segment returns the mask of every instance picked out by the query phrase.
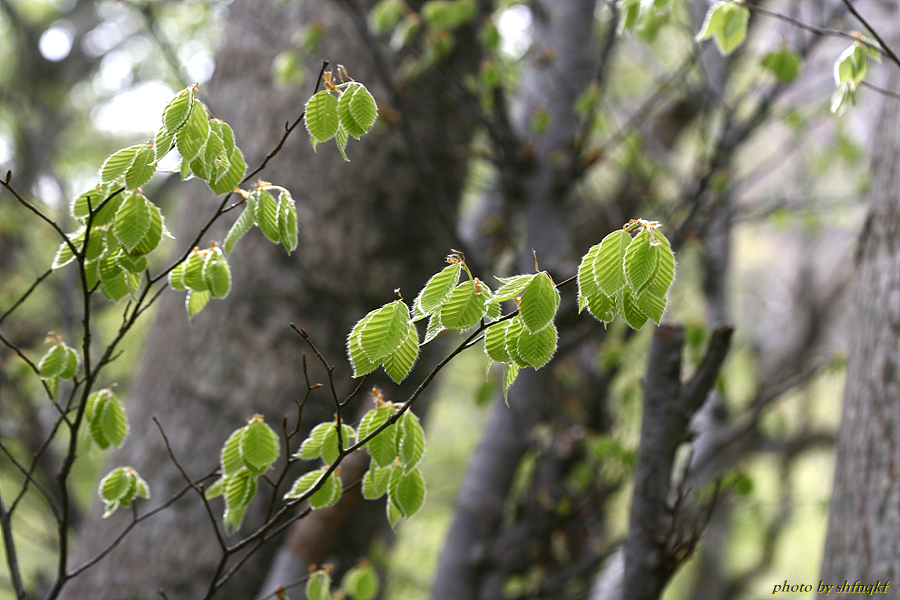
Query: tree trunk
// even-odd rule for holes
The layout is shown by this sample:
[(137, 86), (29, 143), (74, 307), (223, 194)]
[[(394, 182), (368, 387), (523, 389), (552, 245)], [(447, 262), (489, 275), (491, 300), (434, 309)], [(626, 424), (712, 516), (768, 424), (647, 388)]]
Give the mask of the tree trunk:
[[(900, 412), (900, 246), (900, 103), (886, 99), (873, 151), (872, 181), (869, 214), (861, 236), (857, 260), (857, 274), (843, 412), (838, 438), (834, 485), (821, 576), (822, 583), (830, 585), (860, 582), (867, 585), (891, 581), (892, 586), (900, 584), (900, 489), (898, 485)], [(891, 90), (898, 90), (897, 68), (891, 64)]]
[[(156, 416), (172, 442), (174, 453), (191, 477), (198, 477), (216, 466), (220, 449), (227, 436), (255, 413), (262, 413), (277, 431), (284, 415), (297, 416), (293, 400), (305, 392), (300, 356), (309, 349), (289, 328), (290, 322), (306, 329), (326, 358), (334, 365), (339, 396), (352, 389), (344, 343), (351, 326), (369, 310), (394, 299), (397, 286), (409, 303), (453, 245), (455, 205), (463, 183), (472, 122), (462, 111), (454, 110), (433, 81), (416, 81), (398, 95), (388, 91), (384, 78), (394, 66), (377, 44), (365, 44), (365, 11), (349, 0), (281, 3), (240, 0), (231, 5), (230, 24), (212, 83), (199, 94), (217, 116), (229, 122), (252, 169), (283, 135), (285, 123), (300, 114), (324, 59), (345, 65), (351, 76), (367, 85), (391, 121), (347, 148), (351, 163), (345, 163), (332, 143), (321, 144), (315, 154), (302, 127), (290, 137), (281, 153), (260, 176), (291, 190), (297, 203), (301, 243), (290, 257), (253, 230), (235, 246), (232, 264), (234, 288), (228, 300), (212, 303), (188, 324), (182, 294), (164, 293), (136, 376), (126, 394), (131, 431), (124, 447), (113, 454), (109, 466), (132, 465), (148, 480), (154, 499), (141, 503), (140, 511), (163, 502), (184, 485), (151, 419)], [(107, 558), (68, 585), (68, 598), (157, 598), (161, 588), (171, 600), (203, 596), (221, 554), (199, 497), (191, 493), (138, 528)], [(302, 89), (276, 87), (271, 80), (273, 58), (304, 24), (323, 28), (322, 42), (314, 55), (303, 57), (308, 73)], [(126, 510), (103, 522), (96, 511), (80, 533), (79, 561), (96, 554), (131, 519)], [(185, 201), (176, 227), (182, 244), (214, 208), (210, 192), (197, 186)], [(260, 552), (220, 596), (252, 598), (264, 575), (272, 549)], [(443, 68), (456, 78), (478, 66), (477, 45), (463, 38)], [(314, 395), (302, 414), (306, 429), (333, 416), (334, 403), (326, 393)], [(241, 532), (245, 534), (260, 523), (269, 499), (254, 500)], [(404, 400), (407, 386), (398, 388), (378, 375), (369, 381), (384, 386), (388, 400)], [(312, 359), (311, 381), (327, 383), (325, 371)], [(341, 544), (353, 544), (356, 530), (348, 529)], [(224, 224), (210, 233), (220, 241), (226, 230)], [(221, 499), (212, 501), (214, 511), (222, 511)], [(435, 199), (449, 199), (450, 205), (440, 205)]]

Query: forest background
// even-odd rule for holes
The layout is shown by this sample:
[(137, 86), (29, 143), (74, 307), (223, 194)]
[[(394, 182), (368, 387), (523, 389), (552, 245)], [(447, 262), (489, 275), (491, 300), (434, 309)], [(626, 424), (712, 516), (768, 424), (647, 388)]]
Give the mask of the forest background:
[[(0, 5), (0, 171), (13, 173), (0, 195), (0, 309), (6, 311), (52, 263), (61, 239), (14, 200), (15, 189), (68, 232), (74, 229), (71, 201), (98, 181), (98, 168), (112, 152), (155, 136), (165, 105), (176, 92), (199, 82), (198, 97), (231, 126), (251, 170), (284, 140), (260, 177), (290, 188), (298, 207), (299, 245), (289, 257), (256, 231), (247, 234), (232, 265), (233, 293), (188, 319), (183, 294), (167, 290), (137, 325), (100, 382), (117, 384), (130, 425), (129, 438), (110, 454), (80, 439), (65, 531), (72, 534), (73, 566), (98, 552), (131, 517), (125, 509), (104, 521), (96, 484), (114, 465), (133, 464), (151, 487), (150, 507), (186, 486), (173, 457), (195, 478), (215, 468), (224, 439), (258, 412), (276, 429), (311, 381), (328, 382), (305, 342), (289, 325), (302, 326), (331, 365), (342, 396), (353, 388), (344, 345), (354, 323), (401, 292), (408, 302), (455, 248), (490, 286), (500, 287), (490, 276), (532, 272), (535, 259), (559, 282), (577, 273), (579, 255), (634, 217), (659, 220), (679, 259), (666, 317), (684, 324), (684, 380), (697, 371), (716, 327), (729, 323), (735, 334), (712, 391), (693, 420), (693, 451), (678, 443), (664, 556), (672, 560), (660, 582), (667, 598), (756, 598), (784, 582), (816, 585), (823, 579), (890, 579), (897, 566), (876, 552), (840, 568), (840, 523), (826, 542), (838, 430), (850, 448), (870, 438), (840, 419), (848, 355), (878, 343), (884, 331), (859, 295), (900, 314), (896, 280), (851, 294), (872, 231), (894, 217), (869, 218), (889, 189), (896, 148), (884, 141), (897, 119), (896, 71), (889, 52), (897, 14), (891, 2), (749, 2), (747, 34), (723, 57), (722, 41), (696, 39), (711, 5), (705, 2), (382, 2), (375, 7), (351, 0), (260, 3), (1, 0)], [(662, 370), (650, 349), (654, 323), (634, 332), (619, 319), (607, 327), (576, 311), (574, 289), (563, 289), (557, 354), (547, 368), (521, 373), (504, 403), (502, 371), (488, 371), (485, 354), (473, 348), (453, 360), (415, 407), (426, 428), (427, 449), (421, 467), (429, 494), (423, 508), (391, 533), (381, 504), (363, 503), (315, 512), (255, 553), (221, 594), (262, 597), (305, 576), (308, 565), (334, 562), (336, 579), (363, 555), (378, 568), (387, 598), (604, 598), (635, 573), (623, 566), (647, 380)], [(34, 488), (6, 521), (15, 527), (22, 579), (28, 593), (144, 597), (203, 597), (220, 555), (202, 501), (189, 495), (133, 531), (107, 557), (59, 589), (54, 588), (61, 532)], [(16, 350), (38, 363), (48, 330), (75, 346), (83, 333), (77, 271), (59, 269), (2, 326), (0, 357), (0, 496), (13, 497), (24, 481), (19, 465), (38, 455), (32, 476), (52, 498), (66, 446), (41, 450), (57, 418), (40, 381)], [(313, 151), (303, 127), (282, 138), (319, 84), (324, 60), (367, 86), (380, 106), (374, 132), (347, 146), (348, 164), (330, 142)], [(173, 229), (152, 268), (161, 269), (182, 252), (218, 201), (203, 184), (159, 174), (144, 186)], [(389, 400), (401, 401), (458, 341), (446, 332), (424, 351), (404, 386), (373, 376)], [(96, 345), (117, 335), (126, 304), (95, 301)], [(874, 49), (851, 89), (833, 66), (862, 39)], [(893, 451), (848, 469), (869, 481), (890, 480)], [(332, 417), (332, 400), (312, 393), (302, 418), (304, 431)], [(897, 384), (896, 357), (881, 361), (859, 358), (876, 366), (886, 399)], [(236, 211), (201, 241), (223, 240)], [(888, 441), (894, 416), (858, 417), (879, 424)], [(265, 510), (253, 504), (245, 528), (262, 522)], [(697, 493), (684, 513), (673, 509), (691, 488)], [(7, 573), (2, 593), (16, 598), (16, 580)], [(834, 503), (864, 517), (854, 499)], [(899, 515), (893, 496), (882, 513)]]

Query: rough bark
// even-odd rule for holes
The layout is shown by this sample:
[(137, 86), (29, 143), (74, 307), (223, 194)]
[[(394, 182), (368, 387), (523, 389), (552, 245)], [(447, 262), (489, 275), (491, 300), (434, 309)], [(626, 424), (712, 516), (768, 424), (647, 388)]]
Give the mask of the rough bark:
[[(419, 80), (403, 91), (401, 107), (379, 77), (393, 66), (361, 41), (355, 2), (262, 3), (246, 0), (232, 4), (230, 23), (213, 82), (201, 94), (216, 115), (231, 123), (249, 164), (257, 165), (283, 134), (285, 122), (299, 116), (323, 60), (345, 65), (353, 77), (367, 84), (384, 111), (401, 119), (398, 129), (384, 123), (361, 142), (352, 142), (348, 150), (352, 163), (345, 163), (331, 144), (321, 144), (316, 155), (302, 131), (296, 132), (261, 177), (291, 189), (297, 202), (301, 244), (290, 258), (254, 231), (237, 244), (232, 265), (234, 288), (228, 300), (212, 303), (188, 325), (181, 294), (164, 294), (136, 376), (127, 392), (131, 434), (123, 449), (113, 454), (110, 465), (131, 464), (147, 479), (154, 495), (151, 506), (163, 501), (184, 485), (150, 419), (156, 415), (172, 441), (174, 452), (191, 477), (210, 471), (227, 436), (256, 412), (264, 413), (276, 430), (284, 414), (296, 415), (292, 399), (304, 393), (301, 354), (309, 349), (287, 326), (293, 322), (306, 330), (335, 369), (339, 395), (351, 389), (343, 342), (351, 325), (369, 310), (395, 298), (396, 287), (410, 300), (429, 275), (437, 271), (452, 242), (454, 224), (432, 198), (457, 199), (465, 174), (467, 144), (473, 127), (466, 115), (450, 106), (437, 85)], [(207, 587), (220, 551), (199, 498), (190, 494), (133, 532), (107, 559), (72, 582), (67, 597), (154, 599), (161, 587), (170, 599), (199, 597)], [(271, 79), (272, 59), (303, 24), (321, 26), (324, 38), (316, 54), (306, 58), (307, 76), (303, 89), (275, 87)], [(101, 522), (96, 514), (80, 533), (79, 560), (94, 555), (129, 518), (126, 513)], [(184, 201), (178, 229), (180, 241), (214, 209), (209, 192), (198, 187)], [(251, 597), (259, 588), (271, 550), (264, 550), (219, 597)], [(476, 45), (462, 41), (444, 68), (457, 77), (477, 66)], [(324, 393), (309, 402), (302, 417), (307, 427), (332, 417), (334, 405)], [(242, 532), (258, 525), (267, 502), (257, 500), (251, 506)], [(386, 386), (387, 398), (402, 401), (405, 388)], [(310, 368), (313, 381), (327, 381), (322, 369)], [(407, 144), (414, 139), (422, 151), (414, 160)], [(433, 177), (423, 180), (421, 166), (431, 166)], [(210, 233), (217, 240), (225, 234), (224, 225)], [(385, 378), (374, 377), (370, 382), (385, 385)], [(399, 128), (406, 128), (409, 136), (398, 135)]]
[[(885, 101), (874, 146), (869, 216), (860, 238), (844, 405), (838, 439), (834, 484), (821, 578), (827, 584), (841, 585), (846, 581), (870, 584), (892, 580), (892, 587), (900, 578), (900, 490), (897, 485), (900, 444), (897, 437), (900, 427), (900, 246), (900, 103)], [(889, 89), (897, 90), (900, 79), (894, 66)]]

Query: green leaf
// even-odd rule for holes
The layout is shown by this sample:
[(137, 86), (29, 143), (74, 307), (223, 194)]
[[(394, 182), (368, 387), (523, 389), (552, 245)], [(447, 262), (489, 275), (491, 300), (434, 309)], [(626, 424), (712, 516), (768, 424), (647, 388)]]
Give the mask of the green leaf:
[(339, 123), (338, 106), (338, 100), (327, 90), (322, 90), (311, 97), (306, 106), (304, 118), (307, 130), (315, 148), (315, 144), (329, 140), (337, 133)]
[(608, 296), (599, 291), (597, 294), (587, 299), (587, 308), (592, 315), (599, 320), (607, 323), (612, 321), (618, 312), (618, 309), (614, 298)]
[(743, 43), (746, 36), (749, 17), (749, 9), (743, 5), (725, 0), (721, 0), (711, 6), (707, 13), (703, 26), (695, 38), (698, 42), (707, 39), (714, 38), (721, 53), (726, 56)]
[(51, 401), (55, 400), (58, 396), (59, 391), (60, 379), (59, 377), (52, 377), (43, 379), (43, 381), (47, 387), (48, 392), (48, 396)]
[(68, 379), (73, 377), (77, 371), (78, 363), (78, 356), (74, 348), (66, 347), (66, 365), (62, 372), (60, 372), (58, 376), (62, 379)]
[(126, 437), (128, 429), (127, 419), (117, 397), (114, 394), (110, 393), (107, 400), (103, 405), (100, 412), (94, 411), (94, 421), (97, 422), (104, 438), (112, 445), (116, 447), (120, 447)]
[(139, 188), (148, 182), (156, 170), (156, 165), (154, 151), (147, 145), (139, 146), (133, 161), (125, 174), (125, 187), (129, 189), (134, 189)]
[(100, 285), (100, 289), (106, 298), (115, 303), (118, 303), (133, 292), (128, 273), (120, 271), (118, 275), (110, 279), (103, 280)]
[(341, 122), (349, 134), (358, 139), (369, 131), (377, 118), (377, 106), (374, 99), (364, 85), (352, 81), (344, 91), (340, 100), (338, 110)]
[[(333, 464), (338, 458), (340, 454), (338, 442), (337, 429), (334, 423), (331, 423), (325, 433), (322, 445), (321, 457), (328, 464)], [(350, 446), (350, 440), (356, 436), (356, 433), (351, 426), (342, 423), (341, 427), (342, 443), (344, 449)]]
[(450, 296), (458, 284), (462, 268), (461, 263), (457, 262), (449, 265), (438, 273), (432, 276), (420, 292), (414, 303), (414, 310), (423, 316), (431, 314), (438, 310), (441, 306)]
[(397, 431), (396, 441), (397, 449), (397, 454), (406, 472), (418, 465), (424, 455), (425, 449), (425, 439), (424, 432), (418, 418), (408, 410), (400, 418), (396, 423)]
[(487, 295), (483, 293), (482, 283), (477, 278), (462, 283), (456, 287), (448, 299), (440, 306), (440, 318), (443, 326), (451, 329), (464, 330), (476, 325), (485, 314), (487, 308), (485, 303), (489, 299)]
[(179, 92), (167, 105), (164, 110), (162, 119), (166, 130), (173, 134), (176, 133), (187, 124), (192, 112), (195, 107), (194, 96), (195, 88), (191, 86)]
[(224, 245), (226, 254), (230, 255), (235, 245), (249, 230), (252, 226), (256, 224), (255, 205), (255, 200), (251, 197), (246, 200), (246, 206), (240, 216), (235, 222), (229, 231), (225, 239)]
[(408, 339), (410, 319), (408, 306), (402, 300), (396, 300), (371, 313), (372, 316), (359, 332), (359, 340), (362, 350), (371, 361), (380, 361), (397, 350), (402, 343)]
[(529, 366), (539, 369), (549, 361), (556, 349), (558, 339), (556, 328), (551, 322), (541, 329), (532, 333), (524, 327), (519, 336), (517, 346), (517, 355)]
[(492, 359), (501, 363), (509, 363), (514, 362), (507, 351), (506, 334), (510, 321), (508, 320), (492, 325), (486, 330), (485, 337), (485, 353)]
[(168, 281), (171, 288), (176, 291), (185, 291), (188, 289), (185, 284), (184, 280), (184, 276), (188, 262), (186, 259), (174, 267), (168, 274)]
[(186, 309), (189, 319), (201, 311), (206, 305), (211, 297), (209, 291), (204, 291), (188, 290), (186, 301)]
[(508, 390), (517, 377), (519, 369), (519, 366), (514, 363), (504, 364), (504, 374), (503, 387), (504, 399), (508, 406)]
[(124, 192), (125, 197), (116, 213), (113, 232), (115, 236), (128, 252), (133, 250), (149, 231), (151, 224), (151, 213), (147, 202), (143, 196), (129, 192)]
[(227, 296), (232, 285), (230, 269), (226, 258), (221, 249), (217, 247), (212, 247), (203, 263), (202, 272), (202, 276), (206, 286), (213, 298), (223, 298)]
[(621, 291), (617, 297), (619, 311), (628, 324), (636, 330), (640, 330), (647, 320), (650, 317), (637, 306), (633, 293), (630, 288), (626, 286)]
[(175, 133), (163, 126), (158, 131), (153, 143), (155, 156), (157, 162), (167, 155), (169, 154), (175, 143)]
[(582, 259), (577, 272), (578, 296), (579, 314), (587, 304), (587, 299), (601, 293), (601, 289), (596, 276), (595, 262), (596, 262), (600, 253), (601, 244), (597, 244), (590, 248)]
[(535, 332), (542, 329), (551, 322), (555, 315), (560, 301), (560, 295), (547, 272), (542, 272), (535, 275), (525, 288), (521, 297), (520, 308), (520, 314), (523, 324), (529, 332)]
[(496, 277), (502, 284), (500, 288), (493, 293), (492, 302), (498, 303), (504, 301), (509, 300), (520, 294), (536, 275), (518, 275), (507, 278)]
[(381, 0), (374, 5), (369, 13), (369, 24), (374, 33), (378, 34), (382, 34), (387, 32), (394, 28), (403, 16), (409, 9), (402, 0)]
[(38, 369), (42, 378), (59, 377), (66, 369), (68, 358), (67, 347), (64, 343), (60, 342), (54, 344), (45, 354), (39, 362)]
[(326, 471), (323, 469), (315, 469), (304, 474), (296, 480), (292, 488), (284, 497), (285, 500), (300, 498), (302, 496), (309, 490), (315, 486), (323, 476)]
[(377, 574), (374, 568), (369, 563), (364, 561), (348, 570), (343, 577), (341, 581), (341, 589), (354, 600), (374, 600), (378, 593), (379, 589), (379, 582)]
[(210, 129), (208, 116), (205, 108), (199, 100), (194, 99), (192, 108), (187, 122), (184, 127), (177, 131), (176, 138), (177, 147), (183, 158), (188, 164), (196, 158), (204, 147), (209, 136)]
[(389, 498), (391, 503), (395, 505), (403, 517), (410, 518), (421, 508), (424, 503), (426, 493), (424, 480), (418, 468), (415, 468), (408, 472), (401, 469), (393, 469), (389, 486)]
[(439, 334), (446, 329), (441, 322), (439, 313), (436, 313), (430, 316), (426, 331), (426, 335), (422, 343), (423, 345), (428, 343), (434, 339)]
[(203, 277), (203, 266), (207, 255), (206, 251), (200, 251), (195, 248), (186, 259), (183, 274), (183, 282), (186, 287), (194, 291), (207, 291), (206, 281)]
[(606, 236), (601, 243), (594, 263), (595, 277), (600, 290), (608, 296), (614, 296), (626, 283), (624, 271), (624, 259), (627, 249), (632, 241), (631, 237), (625, 230), (617, 230)]
[(98, 491), (101, 498), (108, 502), (119, 500), (127, 490), (129, 486), (129, 475), (125, 467), (118, 467), (109, 473), (101, 480)]
[(312, 573), (307, 580), (306, 587), (306, 596), (308, 600), (332, 600), (330, 588), (331, 588), (331, 578), (329, 574), (321, 569)]
[(280, 451), (280, 444), (277, 434), (264, 421), (261, 415), (256, 415), (247, 426), (246, 430), (240, 440), (240, 453), (243, 464), (255, 475), (260, 475), (269, 469), (278, 458)]
[(362, 349), (360, 342), (360, 333), (367, 325), (377, 311), (372, 311), (356, 324), (348, 337), (348, 353), (353, 369), (353, 377), (359, 377), (374, 371), (379, 365), (379, 360), (371, 360)]
[(418, 332), (414, 324), (411, 321), (408, 325), (408, 333), (404, 342), (392, 353), (384, 358), (384, 367), (389, 376), (398, 384), (405, 379), (411, 370), (417, 359), (419, 350), (418, 337)]
[[(75, 260), (75, 256), (70, 247), (66, 242), (62, 242), (59, 247), (54, 257), (51, 267), (54, 271), (69, 264)], [(77, 232), (68, 235), (69, 239), (76, 248), (79, 248), (83, 242), (84, 232), (83, 228)]]
[(137, 244), (127, 252), (133, 256), (143, 256), (148, 254), (157, 248), (165, 231), (164, 220), (158, 207), (142, 196), (150, 216), (150, 224), (145, 234)]
[(650, 282), (655, 278), (659, 267), (659, 254), (656, 247), (651, 242), (651, 230), (644, 229), (633, 239), (626, 252), (624, 260), (624, 269), (627, 282), (635, 296), (639, 296)]
[(350, 135), (358, 139), (367, 132), (361, 124), (357, 123), (351, 111), (351, 102), (353, 95), (363, 86), (356, 82), (351, 82), (342, 92), (338, 105), (338, 113), (340, 121), (340, 126)]
[(257, 195), (256, 212), (256, 218), (260, 229), (267, 238), (274, 243), (279, 243), (280, 239), (278, 220), (278, 206), (272, 194), (266, 189), (260, 189)]
[(222, 468), (223, 477), (226, 478), (230, 477), (239, 471), (244, 465), (241, 455), (241, 440), (248, 427), (244, 426), (234, 431), (226, 441), (220, 454), (220, 464)]
[(391, 475), (391, 467), (380, 468), (373, 459), (368, 470), (364, 476), (362, 484), (362, 494), (365, 499), (370, 500), (375, 500), (384, 495), (387, 491)]
[(117, 181), (124, 176), (134, 162), (141, 145), (135, 145), (117, 151), (106, 159), (101, 167), (100, 173), (101, 183), (109, 183)]
[(281, 243), (287, 252), (289, 254), (295, 250), (298, 244), (298, 235), (297, 216), (295, 203), (289, 194), (282, 192), (279, 199), (277, 220), (279, 232), (279, 236)]
[(526, 367), (531, 365), (518, 353), (518, 344), (520, 336), (525, 330), (519, 315), (508, 322), (506, 334), (506, 350), (513, 363), (520, 367)]
[[(396, 427), (390, 425), (380, 433), (366, 443), (366, 447), (375, 464), (381, 467), (388, 467), (397, 457), (397, 450), (395, 442), (397, 433)], [(369, 411), (363, 418), (360, 423), (357, 434), (359, 440), (364, 439), (389, 419), (395, 413), (390, 407), (379, 407)]]
[(226, 532), (230, 535), (237, 531), (240, 527), (249, 504), (255, 495), (258, 487), (258, 480), (247, 468), (243, 468), (230, 477), (225, 485), (225, 500), (226, 504), (225, 517)]
[(227, 483), (227, 478), (221, 477), (204, 490), (204, 497), (208, 500), (210, 500), (223, 495), (225, 491), (225, 487)]
[(799, 74), (801, 66), (801, 58), (799, 54), (791, 50), (783, 49), (779, 51), (770, 52), (766, 54), (762, 61), (762, 66), (774, 74), (778, 80), (788, 83), (794, 80)]
[(309, 435), (304, 441), (298, 451), (294, 456), (301, 459), (310, 460), (318, 458), (322, 455), (322, 446), (326, 435), (329, 430), (333, 429), (333, 423), (326, 423), (317, 424), (311, 431)]
[(326, 478), (321, 488), (309, 498), (310, 507), (314, 509), (326, 508), (335, 504), (341, 499), (343, 489), (341, 481), (336, 472), (334, 472)]
[(335, 141), (341, 155), (346, 162), (350, 162), (350, 160), (346, 153), (346, 148), (349, 137), (347, 131), (341, 123), (335, 135)]
[(147, 268), (147, 261), (144, 256), (134, 257), (121, 250), (115, 255), (115, 261), (121, 268), (125, 269), (131, 273), (139, 274), (144, 272)]

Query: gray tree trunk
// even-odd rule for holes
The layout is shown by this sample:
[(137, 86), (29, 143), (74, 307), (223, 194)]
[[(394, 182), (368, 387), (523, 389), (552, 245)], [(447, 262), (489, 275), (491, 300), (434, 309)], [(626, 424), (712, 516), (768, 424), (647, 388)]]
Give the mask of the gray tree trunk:
[[(164, 293), (134, 381), (124, 393), (132, 431), (123, 448), (112, 455), (109, 466), (133, 465), (151, 486), (153, 500), (141, 503), (141, 511), (163, 502), (184, 485), (151, 419), (157, 417), (171, 440), (176, 457), (193, 478), (216, 466), (220, 447), (230, 433), (258, 412), (278, 431), (284, 414), (297, 418), (293, 400), (305, 392), (300, 356), (309, 350), (288, 324), (304, 327), (335, 369), (339, 395), (352, 389), (344, 342), (352, 324), (368, 311), (394, 299), (397, 286), (409, 302), (453, 246), (455, 203), (463, 183), (472, 122), (429, 81), (417, 81), (404, 90), (402, 107), (381, 79), (394, 65), (365, 40), (355, 2), (314, 1), (286, 3), (239, 0), (232, 5), (230, 23), (213, 81), (199, 92), (215, 115), (230, 123), (251, 168), (279, 141), (286, 123), (300, 114), (324, 59), (346, 66), (351, 76), (367, 85), (385, 112), (399, 118), (348, 147), (351, 163), (344, 162), (331, 142), (321, 145), (315, 154), (301, 125), (260, 178), (286, 186), (297, 200), (300, 244), (291, 257), (253, 231), (236, 245), (232, 267), (235, 286), (228, 300), (213, 302), (189, 324), (185, 315), (183, 294)], [(207, 588), (220, 552), (199, 497), (192, 493), (135, 530), (109, 557), (70, 583), (67, 598), (157, 599), (161, 588), (169, 599), (197, 597)], [(304, 58), (308, 74), (302, 89), (277, 88), (271, 80), (272, 60), (305, 23), (323, 28), (322, 43), (314, 56)], [(80, 532), (76, 560), (85, 560), (99, 551), (130, 520), (129, 510), (102, 522), (95, 511)], [(177, 229), (182, 245), (215, 207), (210, 192), (198, 186), (183, 202)], [(258, 590), (272, 550), (262, 551), (218, 597), (251, 598)], [(478, 66), (476, 45), (463, 38), (444, 68), (456, 78)], [(332, 417), (335, 405), (325, 392), (311, 399), (302, 416), (306, 428)], [(242, 531), (245, 535), (260, 523), (269, 498), (254, 500)], [(383, 385), (389, 400), (405, 400), (405, 391), (376, 376), (369, 381)], [(364, 529), (347, 527), (340, 544), (367, 547), (355, 534)], [(311, 359), (311, 381), (327, 383), (325, 372)], [(210, 234), (221, 241), (226, 229), (224, 224)], [(383, 508), (369, 523), (383, 519)], [(410, 153), (410, 140), (420, 152)], [(211, 502), (221, 512), (221, 499)], [(449, 199), (443, 207), (434, 199)], [(313, 540), (320, 545), (334, 540)]]
[[(900, 336), (900, 103), (890, 99), (884, 102), (878, 135), (874, 144), (869, 214), (860, 239), (857, 261), (857, 274), (844, 403), (838, 441), (834, 484), (822, 568), (821, 580), (826, 584), (839, 585), (845, 582), (869, 584), (891, 580), (891, 586), (900, 585), (900, 470)], [(891, 78), (890, 89), (897, 91), (899, 79), (896, 66), (890, 64)], [(888, 591), (889, 597), (896, 597), (896, 591)]]

